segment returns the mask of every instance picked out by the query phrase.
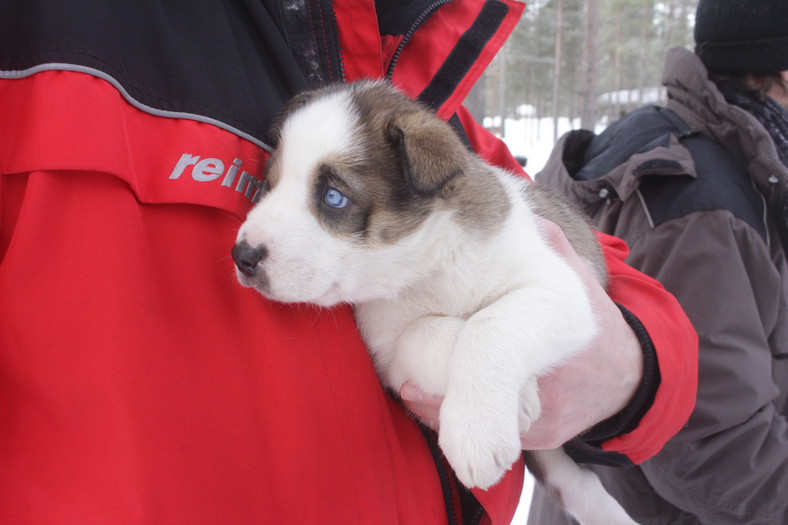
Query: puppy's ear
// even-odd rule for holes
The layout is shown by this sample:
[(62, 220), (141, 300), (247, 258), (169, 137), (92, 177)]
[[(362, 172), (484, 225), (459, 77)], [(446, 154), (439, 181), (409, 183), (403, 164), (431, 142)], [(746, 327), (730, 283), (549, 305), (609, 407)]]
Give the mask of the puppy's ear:
[(468, 152), (451, 127), (435, 116), (425, 111), (397, 113), (389, 122), (386, 132), (388, 139), (398, 152), (408, 187), (413, 194), (424, 197), (430, 197), (440, 194), (444, 195), (450, 189), (452, 180), (463, 173), (466, 168)]
[(268, 132), (268, 137), (269, 143), (275, 147), (278, 143), (281, 135), (281, 129), (288, 117), (300, 108), (306, 105), (315, 98), (315, 91), (306, 91), (298, 94), (288, 101), (280, 112), (275, 118)]

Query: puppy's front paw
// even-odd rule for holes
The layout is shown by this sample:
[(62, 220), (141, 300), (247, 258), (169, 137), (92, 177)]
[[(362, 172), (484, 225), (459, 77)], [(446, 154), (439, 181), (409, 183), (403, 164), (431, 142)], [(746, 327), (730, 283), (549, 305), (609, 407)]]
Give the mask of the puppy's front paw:
[(461, 412), (445, 409), (446, 401), (441, 411), (439, 444), (449, 463), (452, 467), (461, 483), (467, 487), (477, 487), (485, 490), (498, 482), (521, 454), (521, 446), (515, 413), (511, 413), (503, 417), (499, 414), (483, 418), (470, 418), (469, 411)]
[(539, 398), (537, 380), (535, 375), (525, 383), (520, 392), (519, 415), (519, 429), (522, 433), (527, 432), (531, 425), (541, 414), (541, 404)]

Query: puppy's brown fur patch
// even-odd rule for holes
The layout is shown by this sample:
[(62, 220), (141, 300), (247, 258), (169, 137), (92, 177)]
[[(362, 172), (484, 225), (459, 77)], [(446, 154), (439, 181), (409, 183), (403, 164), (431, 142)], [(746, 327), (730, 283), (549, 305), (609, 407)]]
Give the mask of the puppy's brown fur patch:
[(459, 223), (471, 230), (491, 233), (501, 224), (509, 209), (505, 193), (498, 180), (465, 145), (451, 126), (437, 117), (430, 109), (385, 86), (362, 84), (356, 88), (354, 101), (358, 109), (364, 137), (376, 164), (383, 163), (390, 179), (397, 185), (398, 205), (381, 210), (380, 217), (393, 226), (386, 231), (397, 233), (385, 238), (394, 240), (408, 233), (421, 222), (422, 216), (417, 214), (415, 223), (402, 222), (402, 202), (422, 203), (419, 207), (424, 213), (432, 207), (455, 211)]
[[(429, 109), (384, 85), (372, 83), (358, 83), (348, 90), (346, 86), (332, 86), (295, 98), (282, 114), (271, 133), (277, 136), (283, 132), (283, 125), (291, 115), (311, 101), (341, 92), (351, 92), (350, 106), (357, 119), (356, 129), (358, 148), (326, 157), (313, 174), (313, 211), (326, 228), (353, 241), (372, 245), (395, 242), (417, 229), (435, 209), (454, 210), (460, 223), (472, 230), (493, 230), (505, 216), (509, 207), (504, 192), (494, 175), (485, 171), (476, 157), (465, 146), (451, 126), (434, 115)], [(335, 188), (351, 199), (351, 205), (340, 211), (326, 206), (322, 200), (328, 185)], [(282, 168), (277, 149), (270, 160), (267, 175), (268, 185), (275, 186), (281, 176)], [(478, 213), (481, 209), (498, 211), (492, 217), (487, 213)]]

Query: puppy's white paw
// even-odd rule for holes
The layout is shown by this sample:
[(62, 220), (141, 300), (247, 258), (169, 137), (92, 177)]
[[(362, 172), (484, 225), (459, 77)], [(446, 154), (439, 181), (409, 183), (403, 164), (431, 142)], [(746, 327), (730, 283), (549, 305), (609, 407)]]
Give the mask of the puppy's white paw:
[(485, 490), (498, 482), (521, 454), (521, 447), (515, 412), (491, 414), (486, 417), (471, 417), (469, 409), (464, 412), (447, 408), (445, 400), (440, 419), (440, 427), (439, 444), (449, 463), (455, 471), (460, 482), (467, 487), (477, 487)]
[(519, 408), (519, 428), (520, 432), (527, 432), (533, 422), (541, 416), (541, 404), (539, 398), (537, 380), (536, 376), (532, 376), (525, 384), (520, 391)]

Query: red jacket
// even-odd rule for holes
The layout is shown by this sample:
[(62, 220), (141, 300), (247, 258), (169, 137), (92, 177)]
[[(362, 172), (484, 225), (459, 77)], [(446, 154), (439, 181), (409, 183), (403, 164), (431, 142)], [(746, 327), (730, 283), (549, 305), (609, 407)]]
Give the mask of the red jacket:
[[(299, 74), (272, 78), (264, 91), (254, 90), (266, 80), (243, 59), (289, 42), (263, 24), (267, 19), (296, 33), (304, 27), (266, 9), (272, 1), (197, 2), (133, 2), (105, 8), (102, 1), (52, 3), (38, 12), (23, 2), (0, 5), (0, 431), (0, 523), (28, 524), (444, 523), (458, 513), (456, 488), (433, 456), (430, 440), (379, 384), (348, 307), (329, 310), (271, 303), (236, 283), (229, 253), (240, 222), (251, 206), (267, 158), (265, 132), (270, 116), (293, 91), (310, 85), (309, 62), (301, 60)], [(394, 56), (393, 81), (414, 95), (426, 95), (446, 119), (458, 112), (471, 142), (493, 162), (515, 165), (502, 144), (472, 123), (459, 104), (520, 17), (522, 4), (458, 0), (436, 9), (412, 36), (379, 36), (384, 24), (369, 0), (330, 3), (332, 23), (317, 24), (325, 9), (301, 14), (314, 21), (311, 42), (320, 53), (310, 55), (330, 81), (382, 76)], [(623, 265), (624, 246), (608, 237), (606, 250), (613, 274), (611, 294), (642, 320), (658, 350), (662, 381), (653, 407), (633, 433), (609, 441), (603, 446), (638, 461), (653, 455), (686, 419), (694, 396), (694, 341), (681, 309), (655, 282)], [(509, 523), (519, 498), (523, 469), (519, 463), (499, 485), (477, 496), (492, 523)], [(487, 34), (469, 61), (464, 50), (475, 30)], [(102, 39), (113, 44), (101, 53), (95, 43)], [(286, 53), (274, 56), (289, 65)]]

